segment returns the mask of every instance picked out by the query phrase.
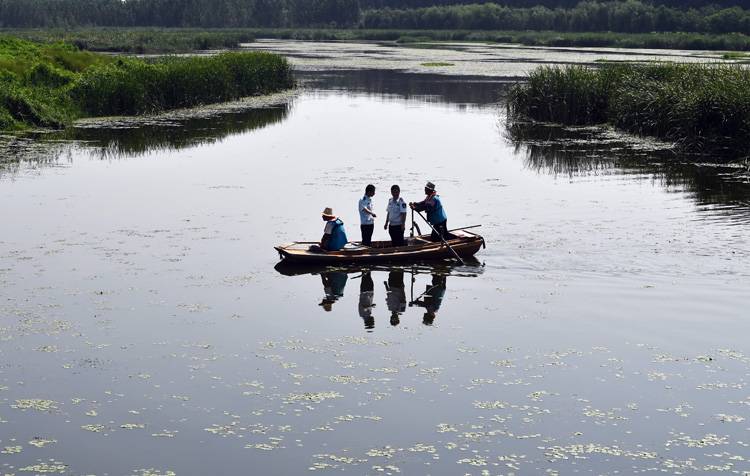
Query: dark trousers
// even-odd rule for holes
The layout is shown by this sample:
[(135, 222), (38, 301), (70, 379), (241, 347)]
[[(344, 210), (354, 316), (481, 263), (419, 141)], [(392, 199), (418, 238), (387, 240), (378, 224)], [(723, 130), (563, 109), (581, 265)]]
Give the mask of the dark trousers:
[(374, 230), (374, 223), (369, 225), (360, 225), (362, 236), (362, 245), (370, 246), (372, 241), (372, 237)]
[(392, 244), (394, 246), (402, 246), (405, 244), (404, 239), (404, 230), (402, 225), (396, 225), (394, 226), (389, 226), (388, 231), (391, 238)]
[(434, 229), (431, 234), (431, 239), (434, 241), (440, 241), (440, 237), (446, 240), (450, 239), (450, 235), (448, 232), (447, 224), (447, 220), (441, 223), (432, 225)]

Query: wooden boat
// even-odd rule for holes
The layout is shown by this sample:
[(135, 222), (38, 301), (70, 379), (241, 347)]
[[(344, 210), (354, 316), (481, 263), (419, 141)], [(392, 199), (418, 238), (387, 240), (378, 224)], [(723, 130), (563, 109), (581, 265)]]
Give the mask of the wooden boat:
[[(365, 246), (358, 243), (349, 243), (344, 249), (337, 251), (323, 251), (318, 247), (316, 242), (295, 242), (274, 247), (285, 262), (333, 265), (396, 262), (414, 262), (453, 258), (454, 256), (450, 249), (440, 241), (432, 241), (429, 234), (406, 238), (406, 245), (398, 247), (392, 247), (390, 241), (374, 241), (371, 246)], [(463, 229), (450, 231), (451, 238), (446, 241), (461, 258), (468, 258), (476, 254), (485, 244), (484, 239), (479, 235)]]

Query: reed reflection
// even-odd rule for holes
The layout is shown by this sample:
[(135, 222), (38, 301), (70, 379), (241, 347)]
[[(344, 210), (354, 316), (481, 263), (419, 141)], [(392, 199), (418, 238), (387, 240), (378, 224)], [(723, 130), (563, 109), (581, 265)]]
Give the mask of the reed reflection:
[(497, 104), (501, 95), (502, 90), (508, 88), (510, 83), (506, 80), (488, 77), (462, 76), (450, 76), (438, 74), (412, 73), (403, 71), (360, 69), (356, 70), (316, 71), (298, 71), (294, 74), (305, 85), (317, 91), (334, 91), (340, 94), (364, 94), (382, 99), (389, 99), (445, 104), (461, 107), (483, 107)]
[[(276, 265), (275, 269), (284, 276), (311, 276), (319, 275), (323, 286), (323, 300), (318, 304), (327, 312), (332, 312), (335, 303), (338, 312), (350, 305), (354, 305), (366, 331), (371, 332), (375, 329), (377, 321), (381, 319), (394, 327), (409, 322), (409, 313), (420, 319), (421, 324), (428, 326), (433, 325), (441, 309), (447, 288), (448, 278), (457, 279), (478, 277), (483, 271), (483, 266), (477, 261), (473, 261), (464, 266), (452, 266), (443, 264), (431, 266), (397, 267), (380, 266), (371, 268), (354, 267), (350, 268), (314, 268), (289, 265), (283, 262)], [(345, 287), (348, 281), (359, 281), (359, 291), (355, 305), (344, 298)], [(382, 291), (377, 291), (374, 281), (382, 276), (383, 282)], [(385, 302), (385, 309), (380, 312), (377, 303), (382, 298)], [(406, 282), (407, 276), (410, 282), (408, 288)], [(425, 289), (419, 295), (419, 289)]]
[(88, 145), (93, 155), (105, 159), (145, 155), (153, 152), (181, 150), (207, 144), (213, 144), (229, 136), (249, 132), (282, 122), (289, 116), (291, 104), (283, 104), (278, 106), (250, 109), (238, 112), (215, 114), (204, 117), (172, 118), (167, 116), (153, 120), (120, 125), (115, 123), (110, 126), (105, 125), (94, 127), (76, 127), (65, 134), (69, 140), (82, 141)]
[(710, 207), (720, 206), (735, 222), (750, 223), (750, 168), (748, 163), (730, 163), (705, 157), (678, 156), (666, 145), (621, 135), (607, 129), (589, 128), (568, 128), (552, 125), (511, 122), (506, 125), (505, 137), (524, 158), (525, 167), (536, 172), (570, 177), (614, 173), (631, 175), (634, 180), (655, 180), (668, 191), (686, 192), (692, 195), (698, 205)]

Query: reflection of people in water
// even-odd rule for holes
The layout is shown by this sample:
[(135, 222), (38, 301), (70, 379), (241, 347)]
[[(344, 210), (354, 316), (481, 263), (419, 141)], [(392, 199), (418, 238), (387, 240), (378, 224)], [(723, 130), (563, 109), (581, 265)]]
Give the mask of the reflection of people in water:
[(386, 290), (386, 302), (388, 309), (391, 313), (390, 320), (391, 325), (396, 326), (400, 323), (400, 314), (404, 313), (406, 309), (406, 295), (404, 281), (404, 274), (403, 270), (393, 270), (389, 272), (388, 281), (384, 283)]
[(423, 324), (428, 325), (432, 325), (436, 316), (436, 314), (440, 307), (446, 290), (446, 275), (432, 274), (432, 284), (427, 286), (422, 300), (417, 300), (412, 304), (425, 308), (425, 313), (423, 317)]
[(363, 271), (360, 284), (360, 293), (358, 309), (360, 317), (363, 318), (365, 329), (374, 329), (374, 318), (372, 315), (372, 309), (375, 305), (374, 302), (374, 284), (369, 271)]
[(325, 272), (320, 274), (323, 284), (325, 296), (320, 304), (324, 309), (325, 311), (329, 312), (332, 310), (332, 306), (339, 298), (343, 296), (346, 283), (348, 278), (347, 273), (341, 272)]

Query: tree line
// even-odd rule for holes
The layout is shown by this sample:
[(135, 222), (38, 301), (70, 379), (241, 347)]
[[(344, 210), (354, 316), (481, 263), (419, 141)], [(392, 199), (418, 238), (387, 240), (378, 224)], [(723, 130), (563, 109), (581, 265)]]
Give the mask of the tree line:
[(361, 25), (366, 28), (415, 29), (516, 30), (549, 30), (571, 32), (584, 32), (607, 31), (630, 33), (665, 32), (672, 31), (711, 33), (739, 33), (750, 34), (750, 11), (737, 7), (722, 8), (710, 7), (683, 9), (645, 3), (638, 0), (600, 2), (584, 1), (569, 9), (538, 6), (527, 8), (508, 7), (492, 3), (463, 5), (439, 6), (411, 9), (396, 9), (388, 8), (367, 10), (362, 13)]
[(282, 27), (357, 27), (381, 29), (441, 29), (599, 31), (633, 32), (678, 31), (721, 33), (738, 32), (750, 34), (750, 11), (736, 5), (744, 0), (586, 0), (579, 3), (575, 0), (505, 0), (501, 2), (477, 0), (0, 0), (0, 27), (8, 28), (105, 26), (136, 27), (148, 26), (163, 27), (233, 28)]

